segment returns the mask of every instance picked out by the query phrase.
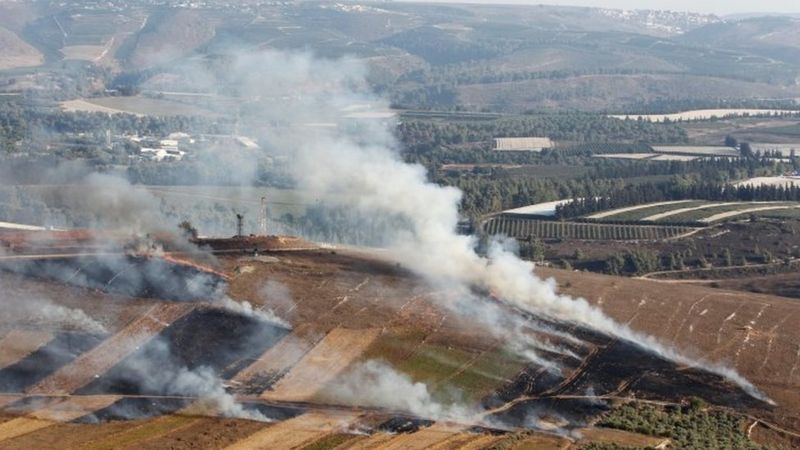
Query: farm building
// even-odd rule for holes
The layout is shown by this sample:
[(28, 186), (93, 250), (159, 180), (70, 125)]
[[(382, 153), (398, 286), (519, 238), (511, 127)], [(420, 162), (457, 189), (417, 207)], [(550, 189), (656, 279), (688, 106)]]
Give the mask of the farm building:
[(503, 137), (494, 139), (494, 151), (525, 151), (540, 152), (544, 149), (548, 149), (553, 147), (553, 143), (551, 139), (546, 137)]

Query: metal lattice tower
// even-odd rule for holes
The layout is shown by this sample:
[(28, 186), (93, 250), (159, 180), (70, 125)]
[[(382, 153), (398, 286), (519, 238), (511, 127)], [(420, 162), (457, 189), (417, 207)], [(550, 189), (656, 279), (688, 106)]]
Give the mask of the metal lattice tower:
[(268, 217), (267, 200), (265, 196), (262, 196), (261, 199), (260, 222), (259, 223), (260, 234), (263, 236), (267, 236), (267, 230), (268, 226), (267, 221), (268, 221)]

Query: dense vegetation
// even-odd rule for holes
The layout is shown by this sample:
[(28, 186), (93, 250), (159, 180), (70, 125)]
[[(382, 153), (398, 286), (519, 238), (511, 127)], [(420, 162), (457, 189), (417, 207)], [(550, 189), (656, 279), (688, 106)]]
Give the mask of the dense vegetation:
[(518, 116), (511, 116), (489, 121), (461, 121), (405, 120), (398, 126), (398, 136), (412, 154), (422, 154), (440, 145), (455, 145), (469, 143), (482, 143), (485, 147), (492, 145), (492, 139), (497, 137), (546, 136), (557, 141), (605, 143), (629, 143), (636, 142), (659, 143), (682, 143), (687, 141), (686, 132), (677, 125), (652, 123), (644, 121), (614, 119), (601, 114), (573, 113), (537, 114)]
[(656, 436), (671, 438), (674, 447), (684, 450), (735, 449), (759, 450), (764, 448), (749, 440), (744, 430), (744, 419), (740, 416), (727, 412), (706, 408), (699, 399), (690, 406), (681, 407), (673, 406), (662, 407), (648, 404), (630, 403), (615, 408), (597, 425)]

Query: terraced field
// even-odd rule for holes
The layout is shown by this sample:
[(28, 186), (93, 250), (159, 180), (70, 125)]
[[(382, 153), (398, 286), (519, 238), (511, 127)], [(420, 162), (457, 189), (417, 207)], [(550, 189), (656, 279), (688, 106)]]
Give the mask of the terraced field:
[(692, 232), (698, 228), (686, 226), (656, 225), (621, 225), (611, 224), (537, 220), (501, 215), (490, 219), (484, 223), (484, 231), (491, 235), (503, 235), (519, 239), (525, 239), (532, 237), (543, 239), (571, 239), (594, 240), (651, 240), (675, 238)]
[[(65, 306), (83, 311), (107, 330), (99, 336), (50, 324), (37, 336), (17, 316), (0, 317), (0, 355), (9, 355), (0, 371), (4, 394), (0, 396), (5, 421), (0, 422), (0, 448), (249, 448), (368, 449), (547, 448), (560, 449), (587, 442), (609, 442), (624, 445), (658, 445), (663, 439), (626, 432), (580, 427), (575, 434), (556, 434), (530, 431), (532, 412), (546, 410), (548, 415), (535, 418), (540, 426), (562, 428), (604, 414), (611, 402), (630, 397), (671, 404), (694, 394), (721, 408), (733, 408), (792, 429), (800, 428), (800, 414), (791, 393), (800, 372), (791, 368), (796, 349), (789, 344), (794, 331), (759, 319), (775, 313), (786, 319), (793, 314), (792, 306), (781, 299), (759, 296), (739, 301), (733, 294), (707, 290), (679, 292), (680, 315), (655, 323), (637, 315), (638, 309), (657, 308), (657, 302), (674, 301), (672, 294), (628, 286), (628, 280), (604, 277), (572, 280), (571, 289), (601, 303), (614, 316), (670, 343), (673, 335), (701, 332), (699, 324), (719, 319), (718, 343), (702, 332), (703, 353), (715, 361), (733, 360), (741, 372), (754, 377), (770, 396), (790, 399), (772, 410), (728, 381), (699, 367), (681, 366), (632, 344), (575, 324), (526, 315), (532, 336), (549, 344), (562, 372), (549, 371), (507, 347), (503, 339), (488, 332), (484, 325), (443, 306), (455, 293), (430, 285), (379, 254), (343, 251), (309, 250), (276, 252), (261, 260), (245, 254), (218, 254), (219, 271), (229, 275), (227, 294), (238, 301), (250, 301), (253, 312), (270, 310), (292, 322), (292, 331), (210, 301), (177, 302), (102, 295), (94, 291), (44, 279), (24, 281), (42, 293), (65, 291)], [(392, 374), (391, 397), (383, 399), (373, 378), (353, 379), (359, 368), (378, 360)], [(723, 320), (733, 312), (754, 324), (748, 340), (759, 346), (737, 345), (740, 334), (736, 320)], [(787, 388), (770, 384), (765, 374), (784, 362), (789, 371)], [(355, 381), (358, 395), (343, 398), (341, 388)], [(7, 336), (27, 336), (21, 349), (13, 346)], [(447, 405), (459, 405), (458, 415), (441, 415)], [(613, 279), (622, 295), (608, 295)], [(17, 276), (0, 272), (0, 283)], [(202, 389), (187, 387), (201, 381)]]
[(794, 216), (794, 210), (800, 208), (800, 204), (793, 202), (717, 202), (697, 200), (676, 201), (641, 205), (605, 211), (587, 216), (587, 218), (608, 222), (631, 222), (640, 221), (648, 223), (714, 223), (726, 220), (738, 220), (749, 217), (750, 215), (765, 216), (785, 215)]

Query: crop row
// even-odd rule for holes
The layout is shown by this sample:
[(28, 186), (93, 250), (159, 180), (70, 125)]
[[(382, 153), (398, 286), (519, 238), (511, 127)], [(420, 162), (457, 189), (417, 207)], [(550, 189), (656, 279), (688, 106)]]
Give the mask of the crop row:
[(525, 239), (531, 237), (543, 239), (572, 239), (595, 240), (656, 240), (674, 237), (692, 231), (693, 227), (681, 226), (599, 224), (546, 220), (539, 220), (524, 218), (514, 218), (506, 216), (499, 216), (488, 220), (484, 225), (484, 231), (491, 235), (504, 235), (519, 239)]

